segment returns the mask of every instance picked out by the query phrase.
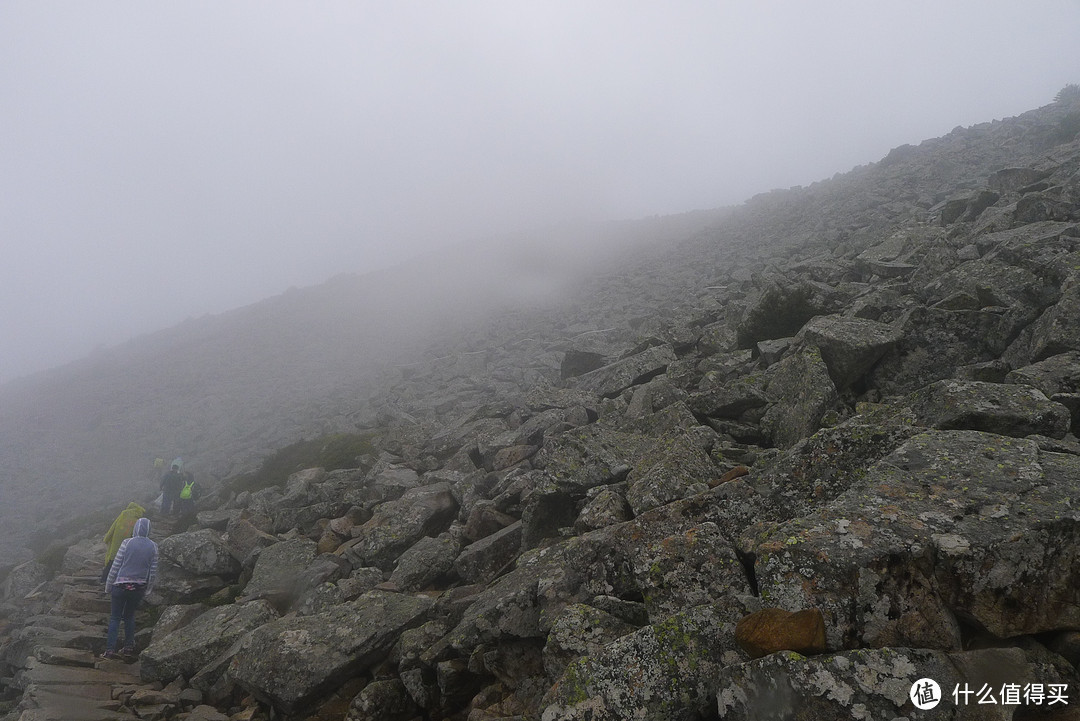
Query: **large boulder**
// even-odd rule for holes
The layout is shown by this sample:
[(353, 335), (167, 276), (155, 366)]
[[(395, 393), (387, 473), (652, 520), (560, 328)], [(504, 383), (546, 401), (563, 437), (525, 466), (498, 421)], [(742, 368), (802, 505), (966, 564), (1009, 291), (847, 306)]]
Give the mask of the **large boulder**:
[(659, 623), (622, 636), (598, 651), (570, 663), (559, 680), (544, 697), (540, 705), (540, 720), (545, 721), (588, 721), (628, 719), (663, 719), (667, 721), (691, 721), (710, 716), (721, 681), (720, 672), (724, 667), (748, 659), (734, 642), (734, 627), (740, 618), (757, 609), (756, 598), (730, 596), (720, 602), (688, 609)]
[(381, 661), (404, 630), (418, 626), (434, 603), (427, 597), (372, 591), (352, 601), (311, 616), (283, 618), (264, 625), (249, 636), (229, 666), (229, 675), (234, 681), (257, 697), (288, 716), (311, 708), (311, 704), (352, 677)]
[(950, 310), (920, 307), (907, 311), (899, 322), (901, 336), (896, 345), (886, 352), (867, 377), (867, 384), (887, 395), (908, 393), (938, 380), (952, 377), (957, 368), (974, 363), (996, 359), (1002, 354), (1011, 336), (1002, 326), (1012, 327), (1011, 320), (1001, 313), (990, 310)]
[(801, 518), (748, 528), (740, 538), (741, 551), (754, 557), (757, 585), (763, 601), (792, 611), (815, 606), (824, 612), (830, 649), (904, 645), (958, 650), (961, 640), (958, 618), (970, 619), (996, 636), (1005, 637), (1071, 628), (1080, 622), (1080, 543), (1080, 512), (1071, 509), (1069, 499), (1080, 493), (1080, 457), (1041, 451), (1034, 441), (971, 431), (937, 431), (916, 435), (852, 480), (846, 491)]
[(398, 500), (385, 502), (377, 506), (371, 519), (353, 531), (355, 538), (342, 547), (345, 556), (356, 566), (376, 566), (390, 571), (398, 556), (424, 536), (434, 536), (444, 531), (457, 516), (458, 504), (448, 483), (440, 482), (431, 485), (418, 487), (405, 492)]
[(652, 347), (634, 355), (573, 378), (568, 381), (575, 389), (591, 391), (602, 397), (613, 397), (630, 387), (642, 384), (664, 372), (668, 366), (677, 359), (673, 350), (668, 344)]
[(553, 625), (547, 637), (543, 652), (543, 661), (546, 674), (553, 683), (563, 674), (568, 665), (582, 656), (598, 654), (609, 643), (620, 637), (638, 630), (636, 626), (610, 613), (586, 604), (575, 604), (566, 608)]
[(267, 598), (287, 605), (310, 587), (305, 575), (317, 557), (317, 543), (307, 539), (293, 539), (277, 543), (262, 550), (255, 565), (251, 578), (243, 589), (243, 597), (248, 598)]
[(747, 308), (737, 327), (737, 344), (739, 348), (752, 348), (758, 341), (793, 336), (808, 321), (815, 316), (829, 314), (837, 310), (835, 300), (818, 285), (806, 282), (787, 285), (772, 285), (765, 289), (753, 304)]
[(209, 575), (234, 576), (240, 572), (241, 565), (232, 555), (223, 541), (219, 532), (206, 527), (195, 531), (171, 535), (163, 539), (159, 545), (160, 556), (169, 559), (175, 564), (189, 573), (199, 576)]
[(1063, 287), (1061, 296), (1057, 303), (1046, 310), (1039, 318), (1032, 328), (1031, 357), (1035, 362), (1068, 351), (1080, 350), (1080, 273), (1074, 273)]
[(248, 603), (227, 605), (209, 610), (182, 626), (163, 636), (156, 636), (140, 657), (140, 672), (143, 679), (170, 682), (178, 676), (191, 677), (229, 648), (236, 641), (251, 631), (276, 618), (277, 614), (268, 602), (261, 600)]
[(1020, 437), (1037, 434), (1061, 439), (1067, 432), (1071, 423), (1071, 413), (1063, 404), (1050, 401), (1042, 392), (1029, 386), (1000, 384), (974, 381), (942, 380), (910, 395), (908, 402), (922, 425), (939, 429), (967, 429)]
[(635, 515), (703, 490), (716, 474), (716, 469), (708, 455), (692, 437), (685, 433), (673, 433), (657, 440), (655, 451), (651, 456), (639, 462), (629, 476), (626, 497)]
[(787, 449), (819, 429), (823, 415), (836, 403), (837, 392), (821, 354), (816, 348), (804, 347), (766, 370), (766, 395), (772, 403), (761, 420), (761, 426), (770, 436), (777, 447)]
[(895, 345), (899, 337), (898, 330), (889, 325), (868, 319), (835, 316), (819, 316), (812, 319), (800, 330), (799, 337), (808, 344), (818, 348), (836, 388), (842, 390), (859, 381), (888, 350)]
[[(859, 719), (934, 718), (983, 719), (1021, 718), (1020, 710), (1039, 708), (1034, 704), (1020, 705), (1021, 690), (1039, 683), (1044, 694), (1051, 684), (1069, 686), (1070, 669), (1036, 653), (1026, 653), (1020, 648), (996, 648), (951, 653), (914, 648), (886, 648), (807, 657), (791, 652), (779, 653), (719, 670), (716, 713), (726, 721), (753, 721), (764, 718), (789, 719), (793, 721), (855, 721)], [(1005, 705), (1005, 684), (1015, 684), (1018, 701)], [(925, 711), (914, 707), (915, 700), (927, 704)], [(929, 678), (936, 686), (916, 684)]]
[(460, 550), (460, 543), (448, 534), (443, 534), (438, 537), (423, 537), (400, 556), (390, 579), (395, 586), (403, 590), (420, 590), (444, 576), (453, 569), (455, 560)]
[(633, 558), (634, 572), (651, 622), (657, 623), (685, 608), (707, 604), (731, 593), (748, 596), (752, 591), (747, 574), (731, 543), (720, 531), (716, 523), (706, 522), (643, 547)]
[(1029, 386), (1037, 389), (1048, 397), (1061, 393), (1080, 393), (1080, 351), (1069, 351), (1011, 371), (1005, 377), (1005, 382)]
[(515, 559), (520, 551), (522, 540), (522, 521), (517, 521), (500, 530), (470, 544), (464, 548), (453, 562), (453, 567), (461, 579), (471, 583), (486, 583), (493, 579)]

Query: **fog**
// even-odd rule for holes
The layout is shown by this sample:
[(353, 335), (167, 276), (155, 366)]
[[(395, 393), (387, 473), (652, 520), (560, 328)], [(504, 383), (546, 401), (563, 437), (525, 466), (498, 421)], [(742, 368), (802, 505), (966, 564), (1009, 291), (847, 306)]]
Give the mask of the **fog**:
[(995, 1), (922, 2), (444, 3), (323, 2), (47, 3), (11, 0), (0, 4), (0, 243), (0, 382), (47, 368), (191, 317), (222, 312), (341, 272), (371, 272), (467, 239), (498, 240), (553, 224), (641, 217), (735, 204), (760, 191), (812, 182), (881, 158), (892, 148), (1038, 107), (1078, 76), (1066, 56), (1080, 30), (1080, 2), (1051, 0), (1035, 6)]

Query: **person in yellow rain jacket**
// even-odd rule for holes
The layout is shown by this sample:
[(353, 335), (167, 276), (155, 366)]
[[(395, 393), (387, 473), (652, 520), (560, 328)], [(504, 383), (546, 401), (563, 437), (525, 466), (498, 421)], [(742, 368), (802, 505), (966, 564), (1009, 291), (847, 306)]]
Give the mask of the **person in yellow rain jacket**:
[(136, 522), (139, 518), (145, 515), (145, 509), (133, 501), (119, 514), (110, 527), (104, 538), (106, 549), (105, 565), (102, 574), (102, 583), (107, 579), (113, 561), (122, 542), (131, 536)]

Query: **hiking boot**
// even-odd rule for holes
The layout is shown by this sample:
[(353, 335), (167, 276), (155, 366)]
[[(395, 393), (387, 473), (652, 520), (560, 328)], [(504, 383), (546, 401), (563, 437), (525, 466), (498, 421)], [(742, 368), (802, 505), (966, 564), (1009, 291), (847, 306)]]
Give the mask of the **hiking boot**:
[(116, 660), (120, 659), (120, 654), (112, 650), (106, 650), (97, 657), (101, 659), (112, 660)]
[(120, 656), (127, 657), (136, 657), (136, 649), (132, 646), (125, 646), (119, 652)]

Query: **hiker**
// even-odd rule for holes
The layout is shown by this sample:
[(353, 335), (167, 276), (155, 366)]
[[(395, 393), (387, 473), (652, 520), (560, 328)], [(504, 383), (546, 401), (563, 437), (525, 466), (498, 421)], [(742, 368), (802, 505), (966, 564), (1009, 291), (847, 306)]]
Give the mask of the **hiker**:
[(145, 515), (145, 509), (133, 500), (118, 516), (111, 525), (104, 538), (106, 550), (105, 564), (101, 576), (102, 584), (106, 581), (115, 556), (122, 542), (131, 536), (137, 519)]
[(181, 473), (182, 461), (179, 457), (172, 462), (170, 470), (163, 475), (160, 482), (160, 489), (162, 493), (162, 499), (161, 510), (163, 515), (169, 515), (178, 505), (181, 492), (185, 483), (183, 474)]
[(179, 512), (182, 517), (194, 513), (195, 507), (195, 502), (198, 498), (201, 491), (200, 487), (197, 485), (193, 474), (189, 472), (182, 472), (184, 486), (183, 484), (179, 494)]
[[(158, 560), (158, 546), (149, 538), (150, 524), (149, 518), (141, 517), (136, 521), (132, 536), (122, 542), (115, 557), (104, 588), (111, 596), (111, 612), (108, 626), (106, 648), (100, 658), (111, 659), (135, 655), (135, 613), (144, 596), (152, 591), (156, 579)], [(116, 651), (121, 620), (124, 625), (124, 645), (120, 653)]]

